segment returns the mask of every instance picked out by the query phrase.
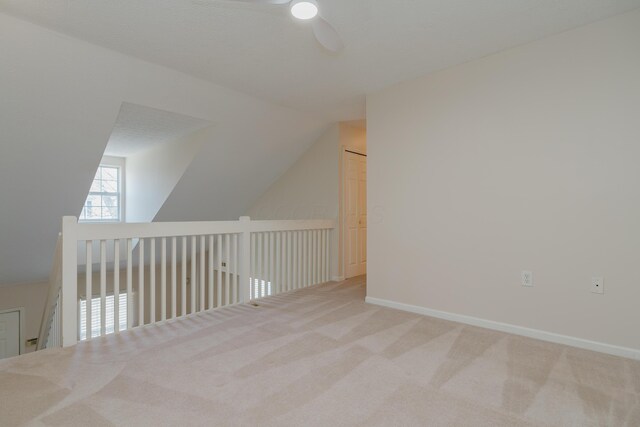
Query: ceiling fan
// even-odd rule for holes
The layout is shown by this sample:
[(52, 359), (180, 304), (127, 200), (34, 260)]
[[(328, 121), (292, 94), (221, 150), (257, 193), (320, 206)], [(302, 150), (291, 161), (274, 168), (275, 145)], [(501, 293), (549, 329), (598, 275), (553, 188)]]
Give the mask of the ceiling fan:
[(318, 0), (230, 0), (233, 1), (246, 3), (280, 5), (288, 5), (292, 16), (300, 20), (311, 22), (313, 32), (318, 42), (329, 51), (336, 53), (341, 51), (344, 47), (344, 43), (334, 27), (321, 16), (318, 4)]

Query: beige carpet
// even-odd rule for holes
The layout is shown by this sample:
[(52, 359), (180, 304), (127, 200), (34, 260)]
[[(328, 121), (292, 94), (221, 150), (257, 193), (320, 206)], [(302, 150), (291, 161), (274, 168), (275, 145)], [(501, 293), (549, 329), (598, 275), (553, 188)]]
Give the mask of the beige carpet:
[(54, 349), (0, 362), (0, 425), (177, 425), (403, 426), (498, 426), (543, 425), (574, 426), (640, 426), (640, 362), (619, 358), (364, 304), (364, 277), (339, 284), (328, 284), (261, 301), (260, 307), (244, 306), (232, 307), (159, 326), (149, 327), (83, 343), (71, 349)]

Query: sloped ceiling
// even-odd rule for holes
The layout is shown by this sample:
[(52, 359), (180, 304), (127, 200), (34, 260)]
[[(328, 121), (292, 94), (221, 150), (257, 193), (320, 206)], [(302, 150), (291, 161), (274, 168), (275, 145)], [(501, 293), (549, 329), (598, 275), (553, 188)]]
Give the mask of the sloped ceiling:
[(197, 156), (156, 217), (163, 220), (218, 219), (237, 218), (326, 128), (327, 122), (299, 112), (262, 101), (244, 94), (191, 77), (179, 72), (145, 62), (62, 35), (0, 13), (0, 234), (0, 284), (42, 281), (48, 274), (62, 215), (78, 215), (110, 136), (123, 102), (202, 119), (210, 123), (212, 127)]
[(208, 121), (196, 118), (124, 102), (121, 107), (115, 124), (107, 144), (105, 155), (123, 157), (134, 155), (138, 153), (183, 137), (211, 125)]
[(635, 8), (640, 6), (640, 0), (319, 0), (321, 13), (331, 21), (345, 40), (346, 50), (338, 55), (329, 55), (317, 44), (307, 23), (293, 20), (285, 6), (261, 5), (223, 0), (0, 0), (1, 10), (94, 43), (185, 72), (285, 106), (321, 114), (334, 120), (361, 119), (364, 115), (364, 96), (391, 84), (421, 75)]

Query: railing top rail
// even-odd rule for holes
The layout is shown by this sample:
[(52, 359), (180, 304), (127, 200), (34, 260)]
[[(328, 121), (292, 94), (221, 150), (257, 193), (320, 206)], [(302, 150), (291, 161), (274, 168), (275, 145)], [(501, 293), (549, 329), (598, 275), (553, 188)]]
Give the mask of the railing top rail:
[(241, 220), (233, 221), (170, 222), (134, 223), (102, 223), (98, 224), (88, 223), (77, 223), (75, 227), (77, 240), (105, 240), (134, 238), (171, 237), (201, 235), (242, 233), (247, 231), (254, 232), (287, 231), (322, 229), (335, 229), (335, 220), (275, 220), (253, 221), (243, 216)]
[(286, 231), (309, 230), (320, 229), (331, 229), (335, 228), (335, 220), (259, 220), (250, 222), (250, 232)]

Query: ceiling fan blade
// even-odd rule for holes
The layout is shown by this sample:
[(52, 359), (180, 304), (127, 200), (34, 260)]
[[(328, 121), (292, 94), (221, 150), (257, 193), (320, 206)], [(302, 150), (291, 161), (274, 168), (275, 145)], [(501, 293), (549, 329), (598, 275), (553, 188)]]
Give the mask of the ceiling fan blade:
[(334, 28), (323, 17), (318, 16), (313, 20), (312, 25), (313, 31), (316, 38), (323, 47), (332, 52), (339, 52), (345, 47), (342, 39)]
[(287, 4), (291, 2), (291, 0), (232, 0), (232, 1), (249, 3), (260, 4), (267, 4), (280, 5)]
[[(251, 3), (261, 5), (282, 5), (287, 4), (291, 2), (291, 0), (227, 0), (233, 2), (247, 3)], [(200, 5), (212, 5), (212, 3), (219, 3), (214, 0), (192, 0), (193, 3)]]

